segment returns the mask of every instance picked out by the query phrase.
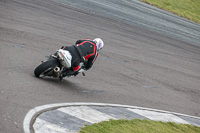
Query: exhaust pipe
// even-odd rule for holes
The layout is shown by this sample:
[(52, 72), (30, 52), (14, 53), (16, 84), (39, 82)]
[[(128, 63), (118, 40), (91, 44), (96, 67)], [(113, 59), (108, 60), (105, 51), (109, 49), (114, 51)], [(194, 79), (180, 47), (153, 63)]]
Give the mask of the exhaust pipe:
[(54, 72), (53, 77), (57, 78), (60, 74), (60, 68), (59, 67), (55, 67), (54, 70)]

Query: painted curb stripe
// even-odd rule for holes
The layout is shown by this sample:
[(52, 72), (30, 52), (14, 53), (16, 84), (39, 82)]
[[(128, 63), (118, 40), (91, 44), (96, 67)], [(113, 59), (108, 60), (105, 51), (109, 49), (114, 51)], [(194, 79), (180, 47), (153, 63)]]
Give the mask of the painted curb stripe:
[(92, 108), (106, 114), (116, 118), (117, 119), (127, 119), (129, 120), (133, 118), (136, 119), (147, 119), (149, 118), (140, 115), (131, 111), (130, 112), (127, 108), (111, 107), (102, 107), (104, 108), (96, 106), (91, 106), (91, 108)]
[(38, 129), (34, 132), (37, 133), (59, 133), (57, 132), (62, 133), (75, 133), (77, 132), (67, 130), (66, 128), (63, 128), (55, 124), (50, 123), (44, 120), (37, 118), (36, 121), (38, 122), (33, 125), (35, 130), (36, 129)]
[(165, 113), (172, 114), (178, 116), (186, 117), (192, 119), (196, 119), (196, 121), (200, 121), (200, 118), (198, 117), (187, 115), (179, 113), (172, 112), (161, 110), (154, 109), (141, 107), (125, 105), (115, 104), (96, 103), (95, 103), (59, 103), (55, 104), (52, 104), (40, 106), (34, 108), (30, 110), (27, 114), (24, 119), (23, 125), (24, 131), (26, 133), (31, 133), (31, 132), (33, 129), (32, 125), (33, 125), (35, 118), (42, 113), (46, 111), (53, 110), (64, 107), (79, 106), (91, 106), (108, 107), (112, 107), (125, 108), (136, 109), (145, 111), (151, 111), (161, 113)]
[(200, 119), (194, 119), (189, 117), (181, 116), (177, 116), (184, 120), (190, 123), (191, 125), (195, 126), (199, 126), (200, 128)]
[(154, 112), (145, 110), (131, 109), (127, 109), (141, 115), (146, 117), (152, 120), (159, 121), (168, 122), (172, 122), (184, 124), (191, 124), (186, 121), (172, 114), (162, 113)]
[[(66, 113), (62, 112), (58, 110), (51, 110), (53, 111), (48, 111), (43, 113), (37, 117), (38, 118), (46, 121), (50, 123), (55, 124), (63, 128), (70, 129), (68, 130), (72, 131), (70, 130), (75, 131), (73, 130), (78, 131), (82, 128), (79, 127), (83, 127), (86, 124), (92, 124), (88, 122), (87, 122), (76, 117), (70, 115)], [(37, 123), (37, 118), (36, 120), (34, 123), (35, 124)], [(33, 128), (36, 130), (38, 129)]]
[(81, 106), (79, 107), (70, 107), (62, 108), (58, 109), (58, 110), (73, 116), (83, 120), (89, 122), (93, 124), (94, 123), (98, 123), (102, 121), (108, 121), (110, 119), (117, 119), (115, 118), (100, 112), (96, 110), (86, 106)]

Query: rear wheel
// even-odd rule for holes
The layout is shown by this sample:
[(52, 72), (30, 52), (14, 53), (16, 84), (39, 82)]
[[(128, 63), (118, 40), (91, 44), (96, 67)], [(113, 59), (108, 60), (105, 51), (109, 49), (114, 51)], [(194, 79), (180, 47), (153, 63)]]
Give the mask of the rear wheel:
[(52, 72), (53, 75), (53, 70), (57, 65), (58, 67), (60, 63), (59, 63), (58, 59), (54, 58), (52, 58), (44, 62), (37, 67), (35, 68), (34, 73), (36, 77), (53, 76), (49, 74), (51, 73), (49, 72)]

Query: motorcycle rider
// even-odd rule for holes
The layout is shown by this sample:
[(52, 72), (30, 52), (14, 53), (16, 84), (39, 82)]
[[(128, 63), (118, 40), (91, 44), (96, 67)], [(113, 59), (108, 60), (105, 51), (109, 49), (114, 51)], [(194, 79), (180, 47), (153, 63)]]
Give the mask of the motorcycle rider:
[[(95, 38), (94, 40), (88, 39), (77, 40), (75, 44), (76, 45), (68, 46), (63, 46), (61, 49), (69, 51), (72, 57), (71, 62), (71, 70), (70, 75), (72, 75), (76, 76), (78, 73), (80, 69), (87, 70), (89, 70), (92, 66), (96, 59), (98, 55), (98, 51), (103, 48), (104, 44), (103, 40), (99, 38)], [(84, 68), (80, 68), (80, 63), (84, 63)], [(69, 72), (68, 73), (69, 75)]]

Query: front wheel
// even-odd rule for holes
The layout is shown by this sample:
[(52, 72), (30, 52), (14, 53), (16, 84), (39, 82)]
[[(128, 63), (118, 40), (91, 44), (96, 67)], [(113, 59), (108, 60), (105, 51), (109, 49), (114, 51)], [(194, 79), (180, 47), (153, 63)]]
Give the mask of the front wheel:
[(58, 65), (60, 64), (58, 59), (54, 58), (53, 58), (51, 59), (50, 59), (42, 63), (37, 67), (35, 68), (34, 73), (36, 77), (50, 76), (52, 75), (49, 75), (51, 71), (53, 74), (53, 70), (56, 66), (60, 66)]

